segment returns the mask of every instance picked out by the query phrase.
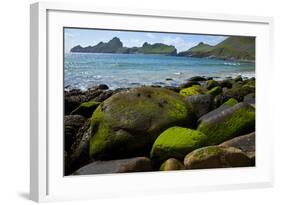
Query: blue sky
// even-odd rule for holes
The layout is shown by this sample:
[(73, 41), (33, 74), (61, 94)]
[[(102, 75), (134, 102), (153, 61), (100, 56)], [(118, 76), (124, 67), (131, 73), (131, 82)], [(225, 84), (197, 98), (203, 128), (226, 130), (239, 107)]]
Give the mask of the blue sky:
[(160, 33), (148, 32), (142, 32), (120, 31), (105, 30), (89, 29), (75, 29), (65, 28), (65, 52), (69, 52), (71, 48), (77, 45), (81, 45), (82, 47), (91, 45), (91, 46), (95, 45), (101, 41), (106, 42), (110, 40), (114, 37), (118, 37), (123, 42), (123, 46), (130, 47), (138, 46), (139, 48), (144, 42), (153, 43), (163, 43), (169, 45), (174, 45), (177, 49), (178, 52), (187, 50), (201, 42), (203, 42), (211, 45), (215, 45), (223, 40), (227, 37), (223, 36), (202, 35), (186, 34)]

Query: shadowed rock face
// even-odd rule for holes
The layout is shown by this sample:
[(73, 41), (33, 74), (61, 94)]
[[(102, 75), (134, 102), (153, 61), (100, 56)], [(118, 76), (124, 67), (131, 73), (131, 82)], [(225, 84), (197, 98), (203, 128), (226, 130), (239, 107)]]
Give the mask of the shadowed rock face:
[(220, 144), (220, 146), (227, 147), (234, 147), (238, 148), (244, 152), (255, 152), (255, 132), (249, 134), (236, 137), (230, 140), (224, 142)]
[(187, 155), (184, 160), (184, 164), (186, 169), (191, 169), (212, 168), (219, 168), (236, 167), (240, 167), (251, 166), (251, 161), (249, 157), (243, 152), (239, 149), (232, 147), (209, 146), (210, 147), (205, 147), (195, 150)]
[(185, 100), (192, 105), (193, 108), (198, 118), (207, 113), (213, 108), (213, 97), (211, 95), (207, 94), (206, 95), (202, 94), (196, 94), (198, 95), (187, 96)]
[(152, 145), (158, 135), (167, 128), (175, 125), (176, 124), (188, 127), (192, 127), (195, 125), (196, 121), (192, 108), (189, 104), (185, 102), (183, 97), (172, 91), (163, 88), (147, 87), (142, 87), (123, 92), (121, 92), (112, 96), (102, 103), (100, 105), (93, 114), (91, 121), (91, 126), (92, 132), (90, 142), (90, 157), (97, 159), (104, 159), (125, 158), (128, 156), (133, 156), (148, 155)]
[(80, 128), (82, 127), (86, 120), (86, 118), (80, 115), (66, 115), (68, 116), (64, 116), (64, 139), (65, 139), (64, 143), (65, 147), (65, 151), (69, 151), (72, 145), (76, 139), (76, 136)]
[(252, 160), (252, 163), (254, 166), (255, 162), (255, 132), (252, 132), (252, 133), (245, 135), (240, 136), (224, 142), (220, 144), (220, 146), (225, 147), (235, 147), (241, 150), (246, 153), (248, 157)]
[(137, 158), (121, 159), (117, 160), (101, 161), (96, 161), (89, 164), (81, 168), (73, 173), (73, 175), (81, 175), (100, 174), (117, 173), (136, 172), (147, 171), (151, 171), (153, 170), (151, 161), (149, 158), (143, 157), (135, 157)]

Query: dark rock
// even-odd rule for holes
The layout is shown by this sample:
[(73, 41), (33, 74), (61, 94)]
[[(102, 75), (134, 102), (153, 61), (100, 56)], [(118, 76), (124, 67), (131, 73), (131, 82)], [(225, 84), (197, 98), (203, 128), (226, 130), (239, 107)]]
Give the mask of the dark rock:
[(252, 132), (252, 133), (245, 135), (240, 136), (224, 142), (220, 144), (220, 146), (225, 147), (234, 147), (239, 149), (246, 153), (250, 159), (252, 159), (254, 165), (255, 159), (255, 132)]
[(113, 92), (115, 91), (109, 90), (102, 92), (101, 94), (96, 97), (92, 98), (91, 100), (97, 101), (98, 102), (102, 102), (108, 98), (115, 93)]
[(234, 78), (235, 83), (236, 82), (243, 81), (242, 77), (243, 76), (239, 75), (238, 76)]
[(169, 127), (176, 125), (181, 125), (187, 127), (193, 127), (196, 122), (196, 117), (190, 104), (186, 103), (183, 97), (172, 91), (163, 88), (145, 87), (141, 87), (118, 93), (113, 95), (102, 103), (95, 111), (92, 117), (91, 123), (92, 133), (90, 145), (90, 154), (92, 158), (99, 159), (110, 159), (123, 158), (135, 156), (147, 156), (152, 145), (155, 140), (160, 133)]
[(240, 102), (243, 101), (244, 96), (245, 96), (251, 93), (255, 92), (255, 88), (250, 87), (246, 86), (244, 88), (244, 84), (242, 87), (237, 87), (226, 90), (223, 94), (224, 100), (226, 100), (230, 98), (234, 98)]
[(238, 167), (246, 167), (251, 166), (251, 161), (247, 155), (239, 149), (232, 147), (208, 146), (210, 147), (205, 147), (195, 150), (187, 155), (184, 160), (184, 164), (186, 169), (198, 169), (217, 168)]
[(97, 86), (98, 89), (105, 90), (109, 89), (109, 87), (105, 84), (101, 84)]
[(207, 79), (203, 77), (199, 76), (196, 76), (192, 77), (188, 80), (191, 81), (207, 81)]
[(180, 88), (172, 86), (165, 86), (164, 88), (171, 90), (178, 93), (180, 90)]
[(199, 124), (203, 121), (208, 120), (208, 119), (216, 116), (223, 112), (225, 110), (231, 107), (232, 106), (226, 105), (222, 105), (224, 106), (221, 106), (209, 112), (202, 116), (198, 119), (198, 124)]
[(232, 88), (232, 85), (234, 81), (229, 79), (225, 79), (227, 80), (224, 80), (220, 82), (220, 86), (223, 87)]
[(70, 164), (68, 173), (71, 173), (84, 165), (89, 163), (90, 159), (89, 158), (89, 148), (90, 132), (91, 130), (89, 129), (90, 125), (90, 120), (89, 118), (79, 130), (76, 136), (76, 139), (74, 143), (72, 144), (69, 159), (69, 164)]
[(196, 81), (189, 81), (185, 83), (180, 85), (180, 89), (186, 88), (190, 87), (194, 85), (200, 85), (200, 83)]
[(167, 81), (172, 81), (174, 79), (170, 78), (166, 78)]
[(245, 96), (244, 97), (243, 102), (249, 103), (250, 104), (255, 105), (255, 93), (251, 93)]
[(89, 102), (85, 102), (79, 105), (80, 106), (76, 108), (76, 109), (71, 112), (71, 115), (82, 115), (86, 117), (87, 118), (91, 117), (94, 111), (98, 106), (100, 103), (101, 102), (89, 101)]
[(153, 170), (151, 161), (149, 158), (143, 157), (138, 157), (134, 158), (124, 159), (105, 161), (95, 161), (79, 169), (72, 174), (75, 175), (87, 175), (98, 174), (119, 173), (138, 172), (151, 171)]
[(224, 98), (223, 98), (222, 94), (218, 94), (220, 95), (215, 96), (213, 102), (215, 108), (216, 108), (222, 105), (223, 103)]
[(189, 96), (185, 98), (186, 101), (191, 104), (198, 118), (207, 113), (211, 110), (212, 110), (213, 106), (213, 99), (212, 95), (208, 94), (199, 94), (195, 95)]
[(87, 99), (86, 95), (82, 94), (73, 94), (69, 93), (64, 95), (64, 109), (65, 115), (68, 115), (69, 114), (83, 102), (87, 101)]
[(80, 115), (66, 115), (68, 116), (64, 116), (64, 141), (65, 151), (69, 151), (72, 145), (76, 139), (76, 136), (80, 128), (81, 127), (82, 127), (86, 120), (86, 118)]

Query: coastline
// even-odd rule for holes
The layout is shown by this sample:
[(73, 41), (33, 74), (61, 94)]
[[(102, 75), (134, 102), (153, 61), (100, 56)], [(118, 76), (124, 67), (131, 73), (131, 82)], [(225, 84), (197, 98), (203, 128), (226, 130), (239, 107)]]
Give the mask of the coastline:
[(205, 56), (191, 55), (187, 56), (179, 55), (179, 53), (175, 54), (170, 54), (152, 53), (121, 53), (109, 52), (105, 53), (101, 52), (86, 52), (88, 51), (71, 52), (71, 51), (67, 53), (70, 54), (81, 54), (79, 53), (88, 54), (116, 54), (125, 55), (129, 54), (129, 55), (133, 54), (142, 55), (157, 55), (166, 56), (183, 57), (191, 57), (198, 58), (213, 59), (224, 60), (233, 61), (242, 62), (251, 63), (255, 63), (255, 60), (247, 59), (239, 59), (231, 57), (223, 56)]

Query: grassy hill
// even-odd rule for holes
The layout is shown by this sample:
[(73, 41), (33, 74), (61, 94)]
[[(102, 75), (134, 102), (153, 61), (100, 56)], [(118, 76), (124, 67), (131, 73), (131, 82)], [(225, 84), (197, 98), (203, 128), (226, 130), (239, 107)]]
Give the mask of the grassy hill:
[(182, 56), (204, 57), (207, 57), (216, 58), (242, 60), (255, 60), (255, 38), (253, 37), (244, 37), (234, 36), (226, 39), (220, 43), (214, 46), (211, 46), (207, 44), (201, 43), (203, 42), (200, 43), (196, 46), (186, 51), (182, 52), (181, 52), (177, 55)]
[(177, 53), (176, 47), (160, 43), (151, 44), (145, 43), (144, 43), (142, 47), (138, 48), (138, 52), (140, 53), (147, 54), (163, 54), (176, 55)]

